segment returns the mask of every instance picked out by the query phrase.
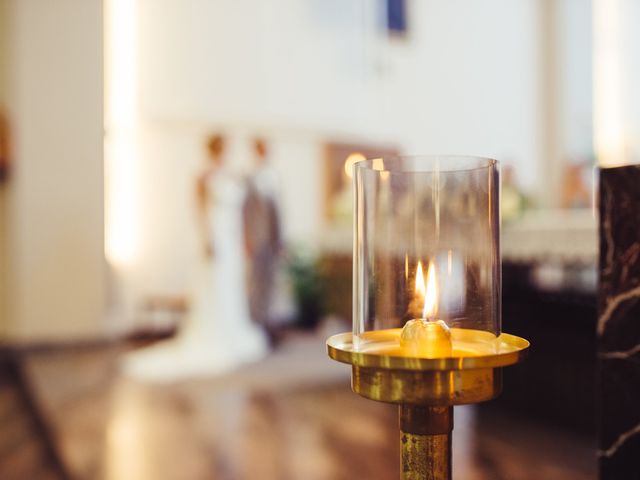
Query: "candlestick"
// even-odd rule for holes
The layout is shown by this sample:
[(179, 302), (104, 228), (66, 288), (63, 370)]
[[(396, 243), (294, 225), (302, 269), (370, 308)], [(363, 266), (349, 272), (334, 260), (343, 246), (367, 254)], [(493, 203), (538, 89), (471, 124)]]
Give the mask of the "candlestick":
[[(494, 160), (471, 157), (407, 157), (358, 162), (354, 167), (354, 300), (353, 332), (332, 336), (327, 342), (329, 357), (352, 365), (352, 389), (366, 398), (399, 405), (401, 441), (401, 477), (405, 479), (451, 479), (452, 406), (489, 400), (501, 392), (501, 367), (522, 361), (529, 347), (527, 340), (500, 332), (500, 280), (498, 178), (497, 164)], [(425, 283), (423, 265), (428, 265)]]

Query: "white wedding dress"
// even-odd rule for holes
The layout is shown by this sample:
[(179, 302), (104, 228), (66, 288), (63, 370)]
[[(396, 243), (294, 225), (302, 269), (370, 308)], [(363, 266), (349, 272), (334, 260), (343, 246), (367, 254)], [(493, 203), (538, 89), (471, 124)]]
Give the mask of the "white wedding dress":
[(137, 379), (159, 382), (171, 382), (189, 378), (220, 374), (233, 369), (241, 364), (259, 360), (267, 353), (268, 345), (266, 334), (251, 321), (246, 288), (242, 212), (246, 191), (243, 185), (222, 168), (208, 177), (209, 218), (208, 223), (212, 229), (214, 255), (212, 259), (203, 261), (189, 315), (184, 326), (179, 332), (176, 338), (126, 355), (123, 366), (126, 374)]

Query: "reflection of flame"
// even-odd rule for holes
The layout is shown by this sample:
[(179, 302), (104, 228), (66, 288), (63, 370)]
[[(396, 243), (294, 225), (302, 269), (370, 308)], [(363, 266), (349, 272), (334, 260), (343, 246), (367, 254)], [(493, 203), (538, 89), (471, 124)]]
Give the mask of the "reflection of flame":
[(390, 172), (386, 170), (385, 171), (384, 159), (382, 158), (376, 158), (372, 159), (372, 166), (373, 170), (380, 171), (380, 176), (381, 180), (385, 181), (389, 178)]
[[(426, 292), (424, 285), (424, 280), (422, 280), (422, 286), (425, 298), (423, 313), (423, 318), (433, 318), (437, 313), (437, 295), (438, 297), (435, 267), (431, 260), (428, 267), (427, 275)], [(419, 263), (419, 267), (421, 270), (421, 266)], [(416, 284), (416, 291), (417, 289), (417, 282)], [(422, 274), (420, 276), (422, 279)]]
[(351, 179), (353, 175), (352, 169), (354, 164), (360, 161), (366, 160), (366, 157), (362, 153), (358, 152), (354, 152), (349, 155), (345, 160), (344, 166), (344, 170), (348, 178)]
[(425, 294), (425, 287), (423, 269), (421, 261), (419, 261), (417, 267), (416, 276), (415, 289), (416, 293), (420, 298), (424, 298)]
[(408, 256), (409, 255), (405, 254), (405, 282), (407, 282), (408, 278), (409, 271), (408, 264)]

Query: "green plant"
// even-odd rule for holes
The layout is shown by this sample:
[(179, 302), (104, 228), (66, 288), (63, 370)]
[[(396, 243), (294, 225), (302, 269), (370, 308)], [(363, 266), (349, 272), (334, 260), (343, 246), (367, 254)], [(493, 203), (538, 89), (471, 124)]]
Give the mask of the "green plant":
[(304, 255), (298, 251), (289, 255), (287, 265), (287, 270), (290, 277), (294, 296), (297, 308), (297, 325), (304, 328), (314, 328), (318, 323), (324, 313), (324, 282), (322, 273), (318, 259), (311, 255)]

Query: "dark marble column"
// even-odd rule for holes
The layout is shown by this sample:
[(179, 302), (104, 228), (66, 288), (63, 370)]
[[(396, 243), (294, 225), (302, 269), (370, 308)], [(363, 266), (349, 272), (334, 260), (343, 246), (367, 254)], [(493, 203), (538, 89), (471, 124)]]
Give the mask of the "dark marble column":
[(599, 356), (599, 450), (600, 478), (606, 480), (640, 478), (640, 166), (628, 166), (600, 170), (600, 269), (599, 314), (597, 327)]

